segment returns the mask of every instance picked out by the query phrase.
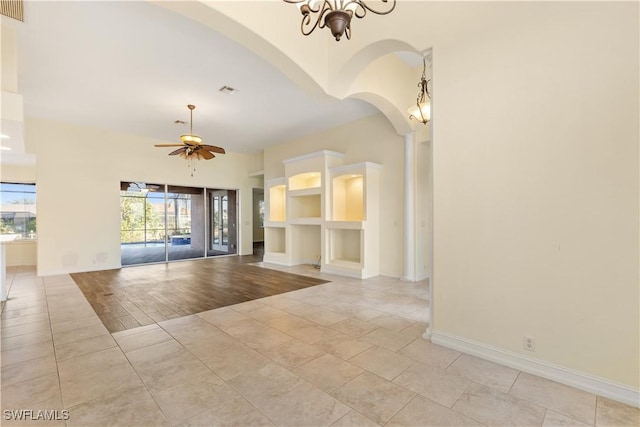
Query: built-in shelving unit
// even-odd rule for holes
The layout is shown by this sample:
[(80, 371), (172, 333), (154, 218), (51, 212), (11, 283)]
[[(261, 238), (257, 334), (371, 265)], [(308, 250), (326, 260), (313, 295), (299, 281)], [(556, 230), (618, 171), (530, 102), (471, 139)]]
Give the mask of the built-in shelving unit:
[(351, 277), (364, 278), (378, 275), (379, 252), (378, 238), (379, 230), (378, 217), (379, 165), (368, 162), (343, 165), (344, 154), (325, 150), (283, 161), (285, 165), (285, 176), (265, 182), (268, 213), (265, 224), (265, 252), (264, 261), (285, 265), (312, 264), (319, 263), (322, 271)]

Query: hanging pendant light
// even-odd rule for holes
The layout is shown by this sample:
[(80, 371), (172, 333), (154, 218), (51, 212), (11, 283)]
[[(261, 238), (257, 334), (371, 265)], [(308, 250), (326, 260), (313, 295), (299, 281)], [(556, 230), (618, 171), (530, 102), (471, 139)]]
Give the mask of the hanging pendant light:
[(430, 103), (431, 95), (429, 91), (428, 86), (431, 81), (426, 79), (426, 59), (423, 57), (423, 70), (421, 78), (418, 85), (420, 89), (416, 100), (416, 104), (409, 107), (408, 109), (409, 119), (415, 119), (421, 123), (425, 124), (431, 120), (431, 107)]
[[(347, 39), (351, 39), (351, 29), (350, 25), (352, 17), (362, 18), (366, 15), (367, 11), (380, 15), (384, 15), (388, 14), (395, 8), (396, 0), (284, 0), (285, 2), (296, 4), (303, 16), (301, 26), (301, 32), (305, 35), (309, 35), (317, 28), (329, 27), (336, 41), (340, 40), (342, 35), (346, 35)], [(370, 5), (378, 2), (382, 3), (386, 8), (377, 10)]]

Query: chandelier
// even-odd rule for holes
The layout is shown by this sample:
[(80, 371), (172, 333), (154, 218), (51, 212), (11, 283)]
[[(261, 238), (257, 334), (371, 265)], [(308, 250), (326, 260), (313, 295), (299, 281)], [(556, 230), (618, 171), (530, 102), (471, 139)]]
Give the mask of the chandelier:
[[(352, 17), (362, 18), (366, 15), (367, 11), (380, 15), (385, 15), (391, 12), (395, 8), (396, 0), (288, 0), (283, 1), (296, 4), (302, 14), (301, 31), (304, 35), (309, 35), (317, 28), (329, 27), (333, 36), (338, 42), (344, 33), (349, 40), (351, 37), (351, 30), (350, 25)], [(377, 10), (369, 4), (378, 2), (383, 3), (384, 8)]]
[(416, 100), (416, 104), (409, 107), (408, 109), (409, 119), (415, 119), (424, 124), (430, 121), (431, 117), (430, 101), (431, 95), (429, 91), (428, 86), (431, 81), (426, 79), (426, 59), (423, 57), (423, 70), (421, 78), (418, 85), (420, 89)]

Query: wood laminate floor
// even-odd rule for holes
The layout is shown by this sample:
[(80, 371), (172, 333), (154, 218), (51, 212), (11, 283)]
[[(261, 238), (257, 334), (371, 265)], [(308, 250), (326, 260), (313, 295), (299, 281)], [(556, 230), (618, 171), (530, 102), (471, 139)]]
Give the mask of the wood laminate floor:
[(72, 277), (104, 324), (111, 333), (155, 323), (166, 320), (295, 290), (326, 283), (324, 280), (257, 267), (248, 263), (260, 261), (257, 256), (231, 256), (233, 257), (212, 258), (124, 268), (120, 269), (71, 274)]

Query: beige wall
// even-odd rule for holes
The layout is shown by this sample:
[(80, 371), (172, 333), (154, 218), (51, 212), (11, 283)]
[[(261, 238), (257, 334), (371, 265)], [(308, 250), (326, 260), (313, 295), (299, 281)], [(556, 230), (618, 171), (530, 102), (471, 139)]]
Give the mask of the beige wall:
[[(528, 4), (508, 24), (508, 38), (502, 28), (487, 30), (480, 15), (476, 29), (481, 36), (444, 40), (434, 47), (434, 239), (435, 330), (634, 387), (639, 385), (639, 209), (638, 4), (581, 3), (575, 7), (571, 2), (548, 6)], [(523, 351), (523, 335), (536, 337), (536, 353)], [(514, 8), (514, 4), (496, 5), (492, 8)]]
[(380, 243), (381, 247), (380, 274), (395, 277), (402, 276), (403, 232), (403, 139), (398, 135), (385, 117), (381, 115), (376, 115), (317, 134), (269, 147), (264, 152), (265, 181), (284, 176), (283, 160), (321, 150), (331, 150), (345, 154), (344, 164), (348, 164), (368, 161), (381, 164), (380, 181)]
[(168, 149), (156, 148), (152, 145), (160, 141), (93, 128), (89, 128), (37, 119), (27, 119), (26, 131), (30, 147), (34, 148), (37, 155), (38, 215), (38, 275), (120, 267), (119, 229), (120, 225), (119, 198), (119, 184), (121, 180), (154, 182), (178, 185), (236, 189), (240, 190), (240, 221), (241, 225), (240, 248), (242, 254), (252, 253), (252, 188), (254, 179), (249, 178), (247, 155), (230, 153), (210, 161), (198, 161), (196, 173), (191, 178), (186, 160), (168, 156)]

